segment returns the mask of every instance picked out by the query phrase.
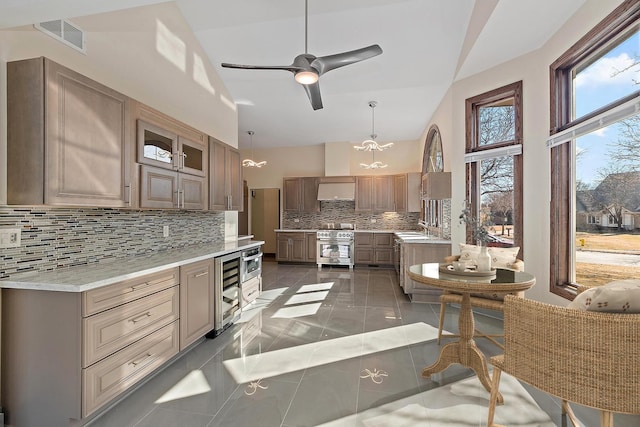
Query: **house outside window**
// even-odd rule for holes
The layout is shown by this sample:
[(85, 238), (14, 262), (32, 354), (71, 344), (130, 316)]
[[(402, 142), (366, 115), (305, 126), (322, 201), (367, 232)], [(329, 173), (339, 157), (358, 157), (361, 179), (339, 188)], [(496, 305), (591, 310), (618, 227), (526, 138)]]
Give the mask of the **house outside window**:
[(601, 285), (613, 280), (639, 276), (640, 269), (625, 261), (629, 255), (640, 257), (640, 154), (640, 60), (640, 4), (636, 1), (624, 1), (620, 6), (551, 65), (551, 135), (547, 143), (551, 150), (551, 268), (550, 275), (551, 291), (571, 299), (575, 284)]
[[(491, 237), (490, 246), (520, 246), (519, 258), (523, 259), (522, 242), (522, 82), (520, 81), (479, 95), (466, 100), (466, 146), (465, 153), (467, 193), (466, 202), (473, 215), (488, 227)], [(467, 242), (475, 244), (471, 239), (470, 230), (467, 230)]]

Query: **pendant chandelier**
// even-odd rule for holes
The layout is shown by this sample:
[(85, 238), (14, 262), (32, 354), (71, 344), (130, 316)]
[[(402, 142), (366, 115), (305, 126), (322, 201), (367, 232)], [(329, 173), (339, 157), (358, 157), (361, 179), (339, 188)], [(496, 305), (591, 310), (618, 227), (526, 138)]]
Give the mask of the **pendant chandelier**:
[(379, 144), (374, 140), (378, 137), (375, 133), (375, 115), (374, 110), (377, 105), (377, 101), (370, 101), (368, 104), (372, 112), (372, 132), (370, 136), (371, 138), (364, 141), (359, 145), (353, 147), (358, 151), (372, 151), (372, 161), (370, 164), (360, 163), (360, 166), (366, 169), (380, 169), (389, 166), (379, 161), (375, 161), (375, 151), (383, 151), (393, 146), (393, 142), (385, 144)]
[[(244, 159), (242, 162), (243, 167), (251, 167), (260, 168), (266, 165), (268, 163), (265, 161), (257, 162), (251, 159)], [(246, 132), (250, 135), (251, 145), (251, 155), (252, 159), (254, 157), (253, 146), (253, 139), (254, 131), (248, 131)]]

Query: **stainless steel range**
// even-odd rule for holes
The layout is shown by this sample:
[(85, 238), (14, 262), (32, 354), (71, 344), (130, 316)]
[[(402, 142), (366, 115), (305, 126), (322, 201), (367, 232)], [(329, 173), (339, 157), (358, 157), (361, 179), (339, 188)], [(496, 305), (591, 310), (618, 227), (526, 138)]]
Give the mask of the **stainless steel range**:
[(330, 229), (317, 231), (317, 259), (318, 269), (322, 269), (322, 265), (344, 265), (349, 266), (349, 269), (353, 269), (354, 257), (354, 232), (352, 228), (348, 230)]

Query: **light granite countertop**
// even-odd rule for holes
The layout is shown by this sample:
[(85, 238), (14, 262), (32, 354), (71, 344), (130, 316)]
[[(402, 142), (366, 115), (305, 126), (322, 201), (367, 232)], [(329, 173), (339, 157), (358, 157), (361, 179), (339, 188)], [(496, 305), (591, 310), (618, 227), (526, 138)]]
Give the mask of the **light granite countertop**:
[[(439, 237), (428, 235), (423, 235), (420, 231), (412, 230), (400, 230), (378, 229), (358, 229), (352, 230), (356, 233), (392, 233), (404, 243), (415, 244), (451, 244), (451, 240), (444, 239)], [(315, 232), (319, 229), (275, 229), (274, 232)]]
[(18, 277), (0, 281), (0, 288), (69, 292), (82, 292), (171, 268), (263, 245), (264, 241), (240, 239), (232, 241), (212, 243), (156, 252), (148, 255), (137, 256), (126, 259), (116, 259), (112, 261), (72, 267), (44, 273), (40, 272), (26, 273)]

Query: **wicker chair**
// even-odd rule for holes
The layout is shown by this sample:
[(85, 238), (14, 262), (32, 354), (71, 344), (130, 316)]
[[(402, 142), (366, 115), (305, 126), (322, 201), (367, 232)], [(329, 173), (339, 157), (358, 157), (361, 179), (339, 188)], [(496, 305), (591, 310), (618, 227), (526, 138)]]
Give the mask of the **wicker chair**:
[(640, 414), (640, 344), (640, 314), (622, 314), (585, 311), (556, 306), (513, 296), (506, 296), (504, 302), (505, 347), (503, 355), (492, 357), (490, 361), (494, 368), (487, 426), (498, 426), (493, 422), (501, 372), (505, 372), (522, 381), (562, 400), (562, 410), (575, 426), (579, 425), (568, 403), (571, 402), (601, 410), (601, 426), (613, 427), (613, 413)]
[[(459, 337), (459, 334), (443, 334), (443, 325), (445, 317), (447, 304), (452, 303), (460, 304), (462, 301), (462, 295), (448, 291), (444, 291), (440, 297), (440, 313), (437, 342), (440, 344), (442, 338), (450, 338)], [(475, 295), (471, 295), (470, 302), (472, 307), (497, 311), (503, 312), (503, 296), (496, 295), (491, 298)], [(487, 334), (476, 329), (474, 336), (488, 339), (499, 347), (503, 349), (503, 345), (495, 338), (502, 338), (504, 334)], [(524, 271), (524, 262), (518, 259), (513, 266), (513, 270), (520, 271)], [(460, 255), (454, 255), (445, 258), (445, 263), (450, 263), (458, 260)], [(518, 296), (524, 296), (524, 293), (518, 293)]]

